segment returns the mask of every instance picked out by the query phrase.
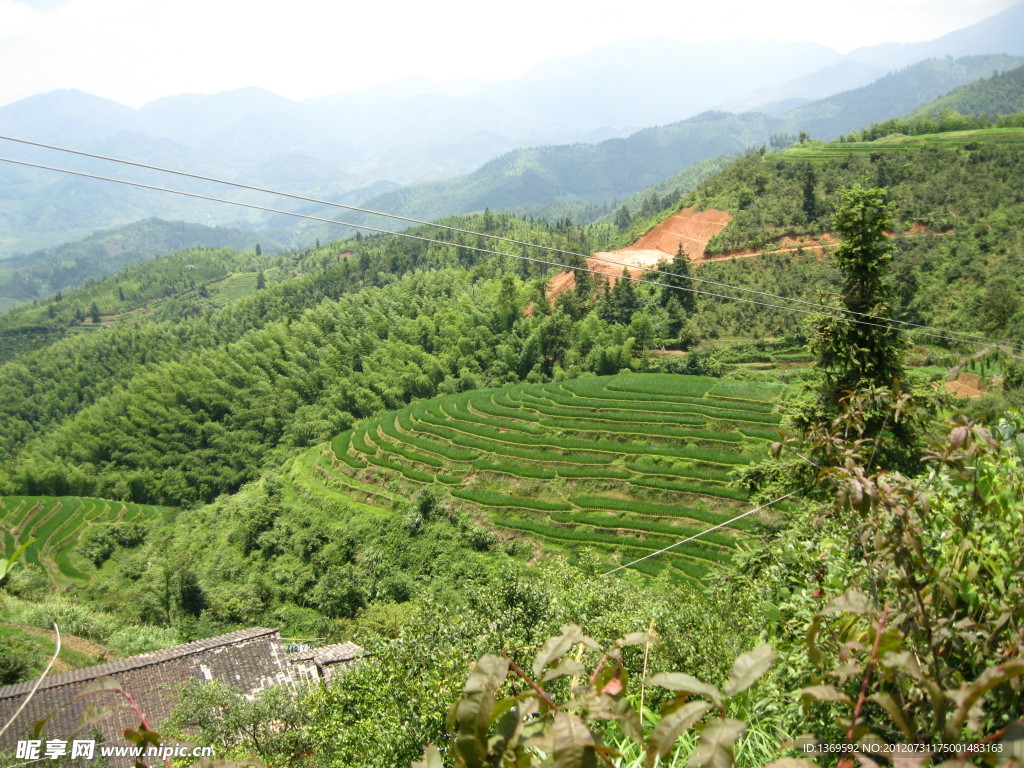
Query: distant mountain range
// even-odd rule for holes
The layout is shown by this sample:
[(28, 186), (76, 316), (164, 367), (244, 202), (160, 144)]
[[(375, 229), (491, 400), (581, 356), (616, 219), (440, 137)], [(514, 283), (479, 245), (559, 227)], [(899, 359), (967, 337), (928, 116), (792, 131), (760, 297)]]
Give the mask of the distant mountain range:
[[(734, 151), (759, 140), (750, 125), (760, 123), (771, 132), (767, 118), (788, 120), (804, 109), (800, 122), (812, 133), (846, 130), (891, 114), (870, 114), (872, 105), (834, 102), (829, 115), (815, 115), (812, 102), (866, 85), (889, 73), (928, 57), (991, 54), (1024, 55), (1024, 3), (991, 18), (928, 43), (879, 45), (843, 55), (818, 44), (740, 40), (710, 43), (688, 43), (657, 37), (624, 41), (544, 63), (511, 82), (466, 82), (449, 87), (413, 79), (374, 89), (296, 102), (254, 87), (215, 95), (181, 95), (162, 99), (136, 110), (74, 90), (37, 95), (0, 108), (0, 132), (343, 202), (360, 202), (403, 184), (445, 179), (477, 169), (485, 175), (498, 171), (510, 150), (585, 143), (593, 148), (574, 151), (587, 165), (606, 153), (616, 162), (616, 148), (651, 147), (653, 156), (640, 158), (635, 185), (620, 184), (618, 168), (608, 168), (582, 177), (595, 186), (580, 193), (549, 172), (552, 152), (536, 149), (529, 157), (537, 178), (503, 181), (505, 199), (518, 200), (509, 186), (564, 196), (626, 195), (646, 185), (657, 163), (669, 163), (658, 172), (665, 177), (712, 152)], [(210, 224), (249, 227), (265, 226), (268, 218), (258, 213), (5, 165), (0, 172), (0, 257), (59, 243), (95, 230), (155, 215)], [(140, 180), (223, 196), (222, 187), (176, 181), (87, 159), (60, 156), (3, 142), (1, 155)], [(735, 117), (735, 130), (720, 138), (702, 138), (706, 146), (674, 156), (663, 149), (676, 132), (693, 140), (700, 129), (676, 125), (710, 110), (746, 111), (763, 106), (764, 118)], [(471, 190), (459, 192), (460, 208), (485, 198)], [(237, 199), (274, 205), (265, 195), (241, 194)], [(727, 118), (701, 116), (695, 124), (728, 122)], [(966, 80), (945, 79), (946, 90)], [(628, 144), (602, 143), (631, 136)], [(638, 130), (664, 124), (650, 133)]]
[[(611, 139), (594, 145), (580, 144), (515, 150), (488, 163), (472, 173), (447, 180), (421, 183), (385, 192), (365, 202), (367, 208), (428, 220), (490, 208), (515, 211), (550, 202), (574, 202), (591, 203), (623, 199), (664, 179), (667, 175), (717, 155), (735, 154), (771, 141), (773, 136), (796, 136), (803, 130), (815, 138), (834, 139), (855, 129), (914, 111), (960, 85), (1020, 66), (1024, 58), (996, 55), (928, 60), (886, 76), (872, 84), (802, 105), (776, 117), (758, 113), (707, 112), (677, 123), (639, 131), (625, 138)], [(369, 219), (344, 215), (344, 220), (360, 223)]]

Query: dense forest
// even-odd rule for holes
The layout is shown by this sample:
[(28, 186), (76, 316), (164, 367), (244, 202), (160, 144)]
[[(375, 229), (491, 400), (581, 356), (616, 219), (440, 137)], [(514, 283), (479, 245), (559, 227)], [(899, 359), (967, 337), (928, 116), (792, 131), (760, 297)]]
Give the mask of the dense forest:
[[(222, 686), (190, 686), (163, 736), (201, 735), (224, 759), (255, 754), (267, 765), (367, 766), (583, 765), (745, 765), (835, 765), (826, 745), (931, 744), (1020, 747), (1024, 542), (1019, 535), (1024, 485), (1024, 372), (1020, 359), (1024, 144), (973, 139), (866, 153), (850, 149), (889, 135), (995, 128), (991, 120), (943, 113), (872, 126), (808, 159), (817, 142), (758, 149), (672, 177), (587, 223), (487, 211), (443, 220), (465, 232), (421, 226), (401, 235), (356, 236), (292, 254), (193, 248), (139, 263), (0, 315), (0, 511), (5, 559), (31, 537), (22, 562), (0, 572), (0, 681), (13, 682), (39, 673), (51, 648), (35, 631), (55, 618), (65, 632), (123, 656), (257, 624), (327, 641), (355, 640), (374, 658), (345, 672), (343, 684), (247, 699)], [(551, 296), (552, 262), (581, 269), (586, 255), (627, 245), (668, 214), (689, 206), (727, 210), (733, 218), (696, 265), (681, 250), (637, 281), (577, 271), (575, 288)], [(987, 394), (967, 405), (942, 387), (950, 371), (983, 365)], [(654, 566), (629, 562), (721, 520), (722, 529)], [(985, 337), (987, 341), (893, 332), (890, 319)], [(689, 276), (719, 284), (699, 294)]]

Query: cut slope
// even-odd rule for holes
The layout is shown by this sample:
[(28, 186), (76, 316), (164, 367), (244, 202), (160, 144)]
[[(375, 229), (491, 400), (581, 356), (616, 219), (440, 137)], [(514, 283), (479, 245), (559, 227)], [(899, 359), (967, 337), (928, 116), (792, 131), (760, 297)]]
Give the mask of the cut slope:
[[(315, 455), (309, 475), (370, 505), (392, 507), (427, 485), (464, 504), (469, 504), (496, 529), (541, 540), (549, 547), (576, 553), (586, 547), (610, 565), (636, 559), (731, 518), (747, 508), (745, 493), (730, 481), (730, 471), (763, 454), (766, 442), (776, 436), (780, 418), (774, 407), (782, 388), (691, 376), (648, 374), (588, 378), (544, 385), (518, 385), (446, 396), (418, 403), (362, 423), (335, 438), (331, 455)], [(719, 564), (728, 563), (737, 539), (756, 525), (750, 519), (673, 549), (668, 555), (636, 567), (651, 575), (666, 569), (677, 578), (701, 579)]]
[[(694, 205), (671, 215), (642, 236), (629, 247), (612, 252), (597, 252), (587, 260), (588, 267), (605, 275), (612, 286), (625, 267), (633, 277), (643, 276), (645, 269), (655, 268), (659, 262), (672, 260), (681, 246), (692, 262), (700, 263), (709, 240), (723, 230), (732, 218), (730, 213), (717, 209), (697, 210)], [(566, 271), (554, 277), (548, 284), (547, 297), (552, 300), (561, 293), (575, 286), (574, 272)]]

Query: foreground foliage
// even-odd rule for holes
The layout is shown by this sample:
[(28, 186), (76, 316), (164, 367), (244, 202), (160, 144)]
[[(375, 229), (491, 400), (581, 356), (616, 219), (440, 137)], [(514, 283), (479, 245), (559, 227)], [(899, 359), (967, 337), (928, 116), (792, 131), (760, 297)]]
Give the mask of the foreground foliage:
[[(1024, 504), (1024, 418), (1002, 422), (995, 435), (973, 424), (956, 425), (946, 442), (931, 453), (931, 472), (917, 481), (886, 471), (866, 475), (863, 468), (874, 441), (859, 439), (857, 414), (849, 407), (833, 423), (821, 426), (818, 445), (843, 457), (821, 477), (837, 489), (835, 512), (817, 518), (816, 528), (790, 544), (773, 579), (753, 582), (760, 589), (774, 580), (776, 593), (789, 599), (772, 608), (776, 620), (766, 635), (781, 647), (782, 669), (773, 674), (766, 698), (780, 697), (780, 722), (814, 731), (778, 748), (816, 752), (826, 764), (874, 766), (902, 750), (917, 766), (1024, 765), (1024, 590), (1018, 576), (1024, 569)], [(681, 733), (700, 724), (700, 734), (687, 765), (732, 766), (733, 747), (746, 726), (741, 719), (727, 718), (728, 700), (766, 672), (775, 655), (768, 646), (738, 657), (723, 690), (686, 674), (656, 674), (646, 682), (678, 692), (663, 704), (659, 724), (645, 737), (636, 705), (626, 696), (630, 675), (619, 663), (624, 646), (654, 643), (650, 633), (634, 633), (616, 641), (589, 675), (580, 662), (584, 649), (598, 653), (599, 647), (572, 625), (543, 645), (529, 674), (506, 656), (482, 656), (448, 717), (452, 734), (447, 750), (455, 766), (594, 766), (618, 755), (604, 740), (611, 721), (629, 738), (646, 743), (646, 765), (668, 754)], [(517, 676), (528, 688), (500, 699), (498, 692)], [(818, 765), (810, 759), (793, 757), (772, 763), (779, 768)], [(429, 748), (421, 767), (442, 766), (442, 750)], [(573, 682), (556, 697), (548, 684), (571, 675)], [(786, 697), (800, 705), (787, 714)], [(788, 695), (785, 684), (803, 686)]]

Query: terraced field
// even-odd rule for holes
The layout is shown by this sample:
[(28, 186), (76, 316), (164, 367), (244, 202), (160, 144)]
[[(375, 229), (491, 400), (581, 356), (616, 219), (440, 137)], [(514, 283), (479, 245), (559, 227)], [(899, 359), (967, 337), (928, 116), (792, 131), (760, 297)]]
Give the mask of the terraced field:
[(68, 497), (0, 496), (0, 526), (3, 538), (3, 552), (12, 553), (20, 543), (32, 538), (37, 540), (23, 553), (25, 561), (42, 567), (56, 583), (87, 578), (85, 563), (73, 550), (89, 525), (118, 522), (142, 522), (154, 519), (165, 510), (160, 507), (88, 498)]
[(903, 152), (927, 147), (958, 148), (971, 143), (1024, 145), (1024, 129), (1014, 128), (990, 128), (917, 135), (885, 137), (871, 142), (834, 142), (825, 144), (815, 143), (800, 145), (784, 150), (780, 156), (791, 159), (828, 160), (839, 158)]
[(256, 291), (258, 272), (249, 272), (247, 273), (234, 273), (222, 280), (211, 283), (207, 286), (211, 301), (219, 305), (223, 305)]
[[(691, 376), (638, 374), (588, 378), (542, 385), (519, 385), (434, 398), (369, 420), (335, 437), (330, 451), (315, 455), (307, 472), (332, 490), (377, 506), (393, 507), (426, 485), (437, 488), (471, 506), (507, 535), (525, 535), (574, 554), (584, 547), (596, 552), (608, 566), (632, 560), (748, 510), (745, 493), (730, 482), (730, 471), (764, 455), (767, 442), (778, 438), (780, 416), (776, 408), (782, 387)], [(701, 579), (729, 560), (736, 543), (762, 524), (752, 516), (634, 567), (652, 576), (666, 570), (676, 579)]]

